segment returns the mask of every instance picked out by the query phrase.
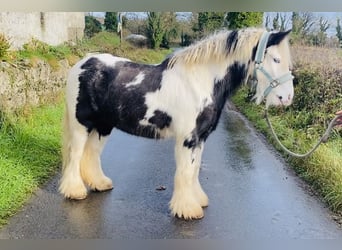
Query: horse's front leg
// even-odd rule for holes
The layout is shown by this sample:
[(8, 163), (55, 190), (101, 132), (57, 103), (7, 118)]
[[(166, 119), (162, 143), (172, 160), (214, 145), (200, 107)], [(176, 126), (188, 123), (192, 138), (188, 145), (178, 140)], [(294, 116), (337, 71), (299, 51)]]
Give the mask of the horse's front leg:
[(199, 181), (199, 172), (200, 170), (202, 153), (204, 148), (204, 142), (201, 142), (194, 150), (193, 156), (194, 156), (195, 172), (193, 178), (193, 191), (196, 198), (199, 203), (202, 207), (207, 207), (209, 203), (208, 197), (204, 191), (203, 190), (201, 185)]
[(170, 204), (170, 208), (173, 215), (186, 219), (201, 219), (204, 215), (202, 206), (208, 206), (208, 199), (206, 195), (203, 191), (198, 180), (198, 175), (203, 147), (203, 143), (200, 143), (191, 147), (184, 145), (184, 139), (177, 139), (175, 147), (176, 171), (174, 181), (174, 190)]

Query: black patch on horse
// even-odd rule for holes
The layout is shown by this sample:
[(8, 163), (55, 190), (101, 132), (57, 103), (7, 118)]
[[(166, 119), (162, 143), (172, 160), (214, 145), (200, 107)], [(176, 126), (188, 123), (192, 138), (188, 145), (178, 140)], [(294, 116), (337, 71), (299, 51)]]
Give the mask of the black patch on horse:
[(273, 33), (270, 34), (267, 44), (266, 48), (271, 47), (269, 46), (277, 45), (289, 34), (291, 30), (288, 30), (288, 31)]
[(197, 147), (201, 142), (206, 140), (212, 131), (216, 129), (223, 108), (229, 96), (233, 94), (238, 87), (244, 82), (247, 76), (247, 67), (245, 64), (241, 64), (237, 62), (235, 62), (227, 68), (227, 72), (224, 78), (218, 81), (215, 81), (213, 95), (212, 94), (213, 103), (205, 107), (199, 114), (196, 119), (196, 128), (192, 131), (192, 135), (190, 139), (186, 139), (183, 144), (184, 147), (193, 148)]
[(209, 135), (216, 127), (217, 123), (215, 120), (218, 119), (218, 112), (219, 112), (216, 107), (215, 104), (211, 104), (207, 106), (199, 113), (199, 114), (196, 119), (196, 127), (192, 133), (192, 134), (191, 138), (185, 140), (183, 144), (184, 147), (192, 148), (196, 148), (201, 142), (206, 140)]
[(258, 42), (256, 46), (254, 46), (252, 50), (252, 54), (251, 57), (252, 61), (255, 61), (256, 53), (259, 42)]
[[(150, 92), (154, 92), (161, 88), (162, 73), (165, 69), (167, 64), (165, 62), (157, 66), (151, 65), (145, 65), (127, 61), (118, 62), (113, 66), (109, 66), (105, 64), (98, 59), (94, 57), (86, 61), (80, 68), (84, 70), (79, 76), (79, 94), (77, 99), (76, 112), (76, 117), (79, 122), (87, 128), (90, 133), (93, 129), (97, 130), (100, 136), (105, 136), (110, 134), (111, 130), (115, 127), (131, 134), (151, 138), (159, 138), (158, 126), (152, 125), (142, 125), (138, 122), (143, 119), (146, 113), (147, 109), (145, 102), (145, 95)], [(134, 80), (139, 73), (144, 73), (144, 78), (140, 84), (132, 85), (128, 89), (126, 85)]]
[(233, 49), (233, 52), (236, 48), (238, 40), (238, 31), (234, 30), (232, 31), (228, 34), (227, 40), (226, 47), (227, 52), (230, 53)]
[(156, 125), (157, 128), (162, 129), (166, 127), (169, 127), (171, 123), (172, 119), (167, 113), (159, 110), (155, 110), (157, 111), (154, 111), (154, 115), (150, 118), (149, 118), (148, 122), (152, 124)]

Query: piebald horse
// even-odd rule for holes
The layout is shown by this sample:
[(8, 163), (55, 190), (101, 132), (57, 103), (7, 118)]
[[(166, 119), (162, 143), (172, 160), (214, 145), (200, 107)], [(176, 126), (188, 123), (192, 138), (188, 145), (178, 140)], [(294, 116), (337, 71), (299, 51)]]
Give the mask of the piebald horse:
[(83, 199), (87, 197), (88, 187), (93, 190), (104, 191), (113, 189), (112, 180), (102, 172), (100, 155), (113, 128), (119, 129), (130, 134), (155, 139), (175, 137), (175, 148), (176, 170), (174, 178), (174, 190), (169, 204), (172, 215), (186, 219), (198, 219), (204, 216), (203, 207), (208, 206), (208, 197), (202, 188), (198, 178), (204, 144), (211, 132), (215, 130), (224, 106), (229, 96), (250, 78), (256, 81), (254, 100), (259, 104), (265, 100), (266, 105), (291, 105), (294, 93), (291, 69), (291, 59), (287, 32), (268, 32), (263, 29), (247, 28), (242, 30), (220, 31), (189, 46), (175, 52), (158, 65), (149, 65), (133, 62), (128, 59), (106, 54), (96, 54), (88, 56), (72, 67), (68, 76), (66, 90), (66, 109), (64, 122), (63, 147), (63, 172), (59, 189), (64, 196), (71, 199)]

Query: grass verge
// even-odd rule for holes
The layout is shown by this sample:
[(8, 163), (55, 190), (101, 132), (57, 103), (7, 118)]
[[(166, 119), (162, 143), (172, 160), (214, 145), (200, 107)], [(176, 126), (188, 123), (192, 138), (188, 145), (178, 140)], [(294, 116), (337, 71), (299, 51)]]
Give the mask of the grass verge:
[[(258, 131), (262, 132), (273, 145), (283, 154), (285, 159), (289, 162), (298, 175), (310, 184), (321, 195), (323, 199), (334, 212), (342, 213), (342, 137), (339, 131), (335, 129), (327, 143), (320, 146), (317, 151), (313, 153), (310, 157), (304, 159), (291, 157), (284, 153), (276, 143), (271, 134), (264, 119), (260, 119), (263, 115), (263, 108), (247, 100), (247, 88), (245, 88), (232, 97), (232, 101), (243, 114), (254, 124)], [(303, 128), (293, 127), (297, 118), (302, 115), (305, 116), (300, 112), (296, 112), (289, 107), (284, 113), (277, 110), (271, 110), (271, 120), (278, 135), (283, 144), (291, 150), (296, 152), (303, 153), (309, 150), (323, 133), (325, 128), (324, 127), (316, 128), (310, 126)]]
[(1, 116), (0, 131), (0, 188), (1, 192), (0, 199), (0, 225), (5, 224), (7, 219), (17, 211), (27, 199), (32, 192), (40, 185), (55, 173), (60, 161), (60, 145), (61, 119), (64, 106), (60, 100), (58, 104), (50, 105), (46, 105), (28, 110), (21, 111), (19, 115), (10, 115), (6, 114)]

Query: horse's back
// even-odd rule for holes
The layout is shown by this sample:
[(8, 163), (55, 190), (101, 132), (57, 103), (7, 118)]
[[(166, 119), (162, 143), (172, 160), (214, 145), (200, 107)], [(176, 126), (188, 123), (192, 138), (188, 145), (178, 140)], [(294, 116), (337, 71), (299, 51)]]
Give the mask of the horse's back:
[(110, 54), (105, 53), (99, 54), (101, 53), (88, 53), (84, 58), (80, 60), (70, 69), (68, 74), (66, 86), (66, 90), (67, 102), (75, 102), (79, 93), (80, 79), (81, 73), (87, 70), (93, 72), (101, 70), (101, 68), (108, 67), (115, 68), (115, 63), (120, 62), (130, 61), (129, 59), (115, 56)]
[[(100, 54), (94, 53), (88, 53), (84, 58), (79, 61), (71, 68), (69, 72), (69, 76), (76, 73), (78, 74), (84, 69), (84, 65), (89, 64), (91, 64), (97, 61), (99, 63), (103, 65), (103, 66), (114, 67), (117, 62), (121, 62), (130, 61), (129, 59), (121, 57), (118, 57), (111, 54), (104, 53)], [(95, 66), (97, 65), (92, 65)]]

